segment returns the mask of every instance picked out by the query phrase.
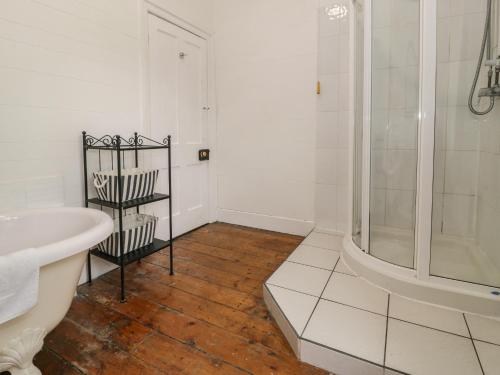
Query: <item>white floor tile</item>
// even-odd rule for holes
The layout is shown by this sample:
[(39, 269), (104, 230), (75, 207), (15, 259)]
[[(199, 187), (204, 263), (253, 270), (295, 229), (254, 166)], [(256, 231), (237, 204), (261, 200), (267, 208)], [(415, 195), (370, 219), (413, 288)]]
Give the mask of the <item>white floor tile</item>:
[(354, 277), (355, 274), (345, 263), (342, 259), (340, 259), (335, 268), (335, 272), (351, 275), (353, 275)]
[(475, 344), (485, 375), (496, 375), (500, 374), (500, 346), (495, 345), (481, 342), (479, 341), (475, 341)]
[(289, 262), (284, 262), (267, 281), (266, 284), (269, 285), (269, 284), (279, 286), (315, 296), (319, 297), (325, 286), (332, 271), (329, 271), (313, 267)]
[(347, 306), (342, 305), (324, 300), (320, 300), (308, 324), (304, 333), (303, 338), (322, 344), (335, 349), (367, 360), (379, 364), (383, 364), (385, 338), (386, 324), (386, 318), (382, 316)]
[(395, 320), (389, 319), (387, 338), (386, 366), (415, 375), (481, 375), (481, 369), (471, 340), (455, 335)]
[(329, 234), (322, 233), (316, 232), (312, 232), (304, 239), (303, 244), (334, 250), (341, 251), (343, 248), (342, 244), (343, 240), (343, 236), (337, 236)]
[(274, 299), (287, 319), (293, 327), (298, 335), (300, 336), (307, 322), (308, 321), (319, 298), (275, 286), (269, 285), (267, 287), (271, 293)]
[(397, 295), (391, 294), (390, 302), (389, 315), (392, 317), (414, 323), (468, 337), (469, 335), (463, 314), (459, 312), (406, 299)]
[(388, 293), (381, 289), (376, 287), (357, 277), (334, 272), (323, 293), (322, 298), (335, 301), (355, 307), (367, 310), (378, 314), (387, 315)]
[(333, 270), (340, 256), (339, 252), (327, 249), (301, 244), (289, 257), (288, 260), (294, 262), (330, 270)]
[(485, 341), (500, 345), (500, 321), (495, 320), (476, 315), (466, 314), (466, 318), (473, 338), (476, 339)]

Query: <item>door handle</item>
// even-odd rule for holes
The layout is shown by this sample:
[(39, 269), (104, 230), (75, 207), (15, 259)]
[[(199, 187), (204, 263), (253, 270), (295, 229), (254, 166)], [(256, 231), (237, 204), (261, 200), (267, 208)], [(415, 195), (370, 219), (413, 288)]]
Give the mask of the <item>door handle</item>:
[(206, 111), (210, 110), (210, 107), (204, 106), (206, 107), (201, 108)]

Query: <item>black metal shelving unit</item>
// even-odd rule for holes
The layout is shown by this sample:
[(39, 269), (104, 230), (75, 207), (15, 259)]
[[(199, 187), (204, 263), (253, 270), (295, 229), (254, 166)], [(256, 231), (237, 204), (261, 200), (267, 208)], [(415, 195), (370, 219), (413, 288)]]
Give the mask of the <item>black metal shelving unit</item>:
[[(171, 135), (159, 142), (136, 133), (128, 140), (118, 135), (113, 136), (108, 135), (98, 138), (88, 134), (83, 130), (82, 135), (85, 204), (86, 208), (91, 204), (103, 207), (109, 207), (118, 212), (120, 239), (119, 243), (120, 255), (116, 257), (100, 251), (96, 248), (90, 251), (87, 258), (88, 283), (92, 283), (91, 254), (114, 264), (120, 267), (121, 283), (121, 289), (120, 302), (126, 302), (124, 267), (129, 264), (168, 247), (170, 254), (170, 275), (173, 275), (173, 255), (172, 214), (171, 151)], [(123, 181), (121, 175), (125, 157), (125, 152), (134, 152), (135, 168), (139, 167), (139, 153), (143, 150), (167, 150), (168, 156), (168, 194), (162, 194), (156, 193), (151, 196), (122, 202)], [(139, 206), (169, 199), (169, 240), (167, 241), (155, 238), (152, 244), (124, 254), (123, 222), (124, 210), (134, 208), (139, 212)], [(112, 163), (114, 151), (116, 154), (116, 165), (118, 180), (118, 203), (103, 200), (98, 198), (89, 198), (88, 179), (88, 150), (99, 150), (99, 165), (101, 165), (101, 151), (110, 151)]]

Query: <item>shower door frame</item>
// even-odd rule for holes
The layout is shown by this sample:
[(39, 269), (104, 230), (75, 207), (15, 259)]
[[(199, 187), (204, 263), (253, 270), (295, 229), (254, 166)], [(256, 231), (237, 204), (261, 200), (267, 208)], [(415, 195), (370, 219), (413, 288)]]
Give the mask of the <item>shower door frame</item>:
[[(406, 274), (410, 273), (415, 274), (420, 279), (428, 279), (430, 275), (430, 257), (432, 226), (431, 222), (432, 214), (432, 193), (434, 162), (434, 148), (436, 77), (437, 61), (436, 57), (437, 37), (437, 0), (419, 0), (420, 12), (419, 43), (420, 47), (419, 60), (419, 87), (417, 160), (415, 236), (415, 251), (413, 269), (396, 265)], [(372, 6), (373, 0), (364, 0), (364, 74), (363, 127), (362, 204), (362, 231), (361, 238), (362, 250), (370, 255), (370, 195), (371, 173), (371, 136), (372, 88)]]
[[(420, 0), (420, 27), (419, 106), (417, 158), (415, 244), (414, 268), (408, 268), (384, 261), (369, 254), (369, 247), (371, 139), (370, 134), (371, 112), (371, 88), (372, 69), (371, 62), (372, 38), (371, 21), (373, 0), (364, 0), (362, 4), (364, 11), (364, 32), (363, 125), (362, 155), (361, 208), (361, 249), (353, 240), (353, 225), (354, 205), (350, 204), (347, 232), (344, 239), (344, 249), (342, 256), (347, 265), (358, 275), (394, 293), (460, 310), (487, 315), (497, 316), (500, 309), (500, 298), (492, 295), (492, 289), (498, 289), (470, 282), (451, 279), (430, 274), (431, 255), (432, 219), (434, 160), (434, 143), (436, 100), (437, 36), (437, 0)], [(353, 204), (354, 192), (354, 111), (350, 112), (349, 200)], [(351, 66), (354, 66), (356, 56), (355, 47), (356, 33), (355, 16), (351, 10), (350, 26)], [(351, 74), (351, 108), (355, 108), (354, 98), (356, 74)]]

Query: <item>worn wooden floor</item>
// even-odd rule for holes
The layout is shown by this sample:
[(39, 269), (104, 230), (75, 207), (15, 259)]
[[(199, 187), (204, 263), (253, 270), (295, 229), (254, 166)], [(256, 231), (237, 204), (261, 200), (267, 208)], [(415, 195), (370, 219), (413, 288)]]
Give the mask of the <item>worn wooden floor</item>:
[(44, 374), (197, 374), (326, 374), (322, 370), (301, 363), (297, 360), (276, 325), (270, 317), (262, 299), (262, 283), (300, 242), (299, 237), (217, 223), (202, 228), (183, 237), (176, 242), (175, 255), (176, 276), (168, 276), (168, 253), (158, 253), (126, 268), (128, 300), (124, 305), (118, 302), (119, 273), (115, 270), (95, 281), (92, 286), (81, 286), (66, 318), (47, 338), (43, 351), (35, 359)]

